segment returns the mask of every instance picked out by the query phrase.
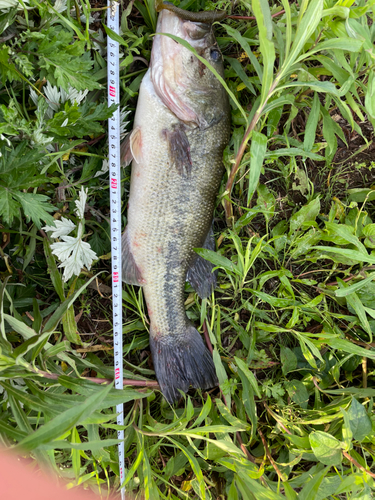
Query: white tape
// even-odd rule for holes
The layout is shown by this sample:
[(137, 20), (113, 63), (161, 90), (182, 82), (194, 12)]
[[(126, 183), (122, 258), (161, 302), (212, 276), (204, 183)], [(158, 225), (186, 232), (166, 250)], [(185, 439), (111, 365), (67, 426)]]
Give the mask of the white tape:
[[(121, 184), (120, 161), (120, 113), (118, 108), (108, 121), (109, 161), (111, 240), (112, 275), (113, 330), (114, 352), (115, 389), (123, 390), (123, 353), (122, 330), (122, 290), (121, 245)], [(107, 36), (107, 66), (108, 106), (119, 103), (120, 92), (119, 79), (119, 44)], [(108, 0), (108, 7), (107, 26), (118, 35), (119, 33), (119, 2)], [(124, 438), (124, 431), (120, 429), (117, 434), (118, 439), (122, 441), (118, 446), (120, 480), (120, 484), (124, 484), (125, 476)], [(120, 427), (124, 425), (123, 404), (116, 405), (117, 423)], [(121, 488), (121, 499), (125, 500), (125, 489)]]

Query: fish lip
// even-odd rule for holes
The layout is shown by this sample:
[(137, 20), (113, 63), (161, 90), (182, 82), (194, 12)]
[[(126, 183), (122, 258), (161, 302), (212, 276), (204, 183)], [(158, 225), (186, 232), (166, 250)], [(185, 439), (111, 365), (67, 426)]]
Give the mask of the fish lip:
[(179, 68), (179, 61), (178, 57), (181, 50), (181, 45), (169, 37), (160, 33), (171, 34), (186, 39), (186, 33), (184, 29), (184, 21), (173, 13), (167, 10), (162, 10), (159, 16), (157, 24), (157, 33), (154, 38), (151, 56), (150, 71), (150, 75), (155, 91), (166, 107), (180, 119), (186, 122), (195, 122), (197, 119), (196, 113), (189, 107), (179, 95), (177, 89), (186, 88), (184, 82), (178, 81), (178, 73), (184, 70), (181, 65)]
[[(212, 46), (217, 46), (213, 35), (211, 24), (180, 19), (175, 13), (163, 9), (159, 16), (157, 26), (157, 33), (154, 39), (151, 55), (150, 78), (156, 94), (162, 102), (177, 118), (190, 126), (198, 127), (204, 129), (210, 126), (211, 120), (207, 120), (199, 104), (200, 100), (210, 95), (215, 87), (211, 84), (200, 85), (198, 81), (186, 78), (182, 54), (187, 50), (184, 46), (165, 35), (172, 34), (189, 42), (200, 55), (204, 56), (205, 52)], [(206, 70), (204, 64), (200, 62), (202, 73)]]
[(157, 24), (156, 33), (153, 43), (153, 48), (151, 54), (151, 58), (150, 67), (162, 65), (164, 54), (170, 59), (177, 55), (181, 49), (181, 45), (166, 35), (171, 34), (186, 40), (190, 43), (193, 42), (196, 49), (205, 48), (208, 46), (206, 38), (212, 32), (212, 26), (206, 23), (189, 21), (181, 19), (175, 14), (167, 10), (162, 10), (159, 16)]

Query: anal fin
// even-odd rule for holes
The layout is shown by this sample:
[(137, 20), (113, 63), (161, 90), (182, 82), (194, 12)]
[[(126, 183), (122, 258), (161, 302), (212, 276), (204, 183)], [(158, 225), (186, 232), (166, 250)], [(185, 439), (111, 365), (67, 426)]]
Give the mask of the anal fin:
[[(198, 255), (193, 263), (187, 271), (187, 280), (202, 299), (209, 297), (212, 291), (216, 287), (217, 277), (217, 271), (213, 272), (212, 271), (215, 266), (210, 262)], [(203, 248), (215, 251), (215, 240), (212, 225), (202, 247)]]
[(145, 283), (140, 270), (136, 263), (133, 255), (130, 248), (128, 234), (126, 228), (123, 234), (121, 242), (122, 246), (122, 279), (125, 283), (134, 285), (141, 286)]

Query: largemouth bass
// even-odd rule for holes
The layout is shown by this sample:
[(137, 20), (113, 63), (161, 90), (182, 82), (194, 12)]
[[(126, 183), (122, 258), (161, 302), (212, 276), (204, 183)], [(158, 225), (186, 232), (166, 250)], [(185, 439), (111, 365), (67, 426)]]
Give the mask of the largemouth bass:
[[(186, 47), (165, 35), (156, 34), (153, 43), (150, 66), (141, 83), (134, 123), (134, 129), (122, 147), (123, 163), (133, 162), (128, 210), (128, 223), (122, 238), (123, 279), (126, 283), (143, 286), (150, 322), (150, 345), (155, 372), (162, 392), (170, 403), (181, 397), (179, 390), (186, 392), (190, 385), (205, 390), (218, 384), (212, 357), (198, 332), (187, 318), (184, 306), (184, 287), (187, 278), (201, 297), (207, 297), (217, 282), (211, 264), (193, 252), (196, 247), (214, 248), (212, 223), (215, 200), (223, 172), (222, 155), (230, 135), (230, 110), (227, 94), (214, 74)], [(194, 22), (163, 9), (158, 18), (157, 33), (172, 34), (186, 41), (223, 76), (222, 58), (210, 23)]]

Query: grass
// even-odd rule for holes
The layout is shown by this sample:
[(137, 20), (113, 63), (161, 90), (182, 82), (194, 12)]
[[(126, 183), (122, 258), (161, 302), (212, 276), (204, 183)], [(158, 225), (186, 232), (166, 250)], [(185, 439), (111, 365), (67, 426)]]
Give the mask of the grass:
[[(168, 405), (155, 386), (148, 344), (147, 318), (141, 290), (124, 286), (124, 376), (133, 381), (121, 392), (94, 382), (113, 378), (111, 312), (108, 172), (105, 126), (112, 111), (106, 108), (106, 70), (103, 2), (71, 1), (54, 3), (31, 0), (0, 11), (0, 233), (0, 444), (36, 461), (40, 468), (49, 468), (68, 481), (69, 489), (82, 485), (105, 497), (119, 489), (115, 404), (125, 404), (126, 489), (141, 498), (156, 499), (370, 499), (374, 492), (375, 300), (375, 200), (373, 164), (374, 88), (374, 2), (304, 0), (298, 3), (254, 1), (237, 3), (182, 0), (180, 7), (191, 10), (220, 8), (237, 17), (216, 24), (216, 35), (225, 60), (225, 83), (232, 98), (232, 137), (223, 157), (226, 169), (214, 214), (218, 252), (203, 252), (219, 269), (219, 286), (211, 298), (202, 301), (186, 286), (186, 314), (209, 337), (221, 387), (203, 394), (193, 390), (174, 408)], [(137, 1), (122, 10), (121, 69), (123, 134), (131, 129), (139, 86), (149, 58), (156, 17), (152, 0)], [(88, 243), (96, 256), (90, 261), (79, 260), (79, 276), (68, 274), (69, 265), (59, 269), (64, 233), (53, 236), (44, 228), (61, 219), (60, 232), (69, 226), (76, 245)], [(130, 168), (123, 170), (122, 219), (125, 228)]]

